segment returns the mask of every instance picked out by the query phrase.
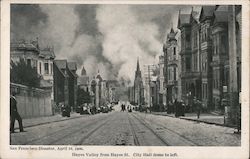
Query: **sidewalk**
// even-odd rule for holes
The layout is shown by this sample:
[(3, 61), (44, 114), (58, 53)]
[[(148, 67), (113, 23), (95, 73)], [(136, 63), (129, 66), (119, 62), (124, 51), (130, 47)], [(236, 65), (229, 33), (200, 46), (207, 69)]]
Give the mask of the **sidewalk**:
[[(42, 117), (32, 118), (22, 119), (23, 123), (23, 127), (25, 128), (34, 126), (39, 125), (47, 124), (49, 123), (62, 121), (67, 120), (78, 118), (85, 116), (86, 115), (81, 115), (78, 113), (72, 112), (74, 113), (71, 113), (70, 117), (62, 117), (62, 115), (61, 114), (57, 114), (50, 116)], [(18, 129), (19, 128), (18, 121), (16, 121), (15, 124), (15, 129)]]
[[(208, 124), (212, 124), (216, 125), (229, 127), (234, 128), (236, 127), (232, 125), (225, 125), (224, 122), (224, 116), (222, 115), (217, 115), (206, 113), (204, 113), (200, 114), (200, 118), (198, 120), (197, 118), (197, 114), (195, 113), (186, 113), (185, 116), (181, 116), (178, 118), (192, 121), (207, 123)], [(174, 117), (175, 119), (175, 115), (173, 114), (167, 114), (167, 112), (152, 112), (152, 114), (165, 116)]]

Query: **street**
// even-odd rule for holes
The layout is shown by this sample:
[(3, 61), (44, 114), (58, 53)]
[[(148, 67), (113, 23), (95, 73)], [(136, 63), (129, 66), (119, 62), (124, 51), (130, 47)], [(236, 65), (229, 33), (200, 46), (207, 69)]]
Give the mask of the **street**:
[(11, 134), (11, 144), (14, 145), (117, 145), (140, 146), (240, 146), (241, 134), (234, 134), (234, 129), (226, 127), (212, 125), (175, 118), (146, 113), (134, 112), (130, 113), (117, 110), (109, 113), (102, 113), (94, 115), (84, 115), (79, 118), (72, 119), (36, 125), (25, 128), (25, 132), (21, 133), (15, 133)]

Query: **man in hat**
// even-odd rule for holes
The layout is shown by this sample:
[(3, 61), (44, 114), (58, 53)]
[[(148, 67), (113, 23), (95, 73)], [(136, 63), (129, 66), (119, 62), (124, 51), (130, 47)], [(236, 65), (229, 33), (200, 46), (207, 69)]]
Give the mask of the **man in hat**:
[(12, 133), (16, 132), (14, 130), (15, 120), (17, 120), (19, 124), (19, 126), (20, 132), (24, 132), (22, 123), (22, 119), (18, 112), (17, 107), (17, 103), (15, 95), (15, 93), (13, 92), (10, 98), (10, 116), (11, 122), (10, 129), (11, 133)]

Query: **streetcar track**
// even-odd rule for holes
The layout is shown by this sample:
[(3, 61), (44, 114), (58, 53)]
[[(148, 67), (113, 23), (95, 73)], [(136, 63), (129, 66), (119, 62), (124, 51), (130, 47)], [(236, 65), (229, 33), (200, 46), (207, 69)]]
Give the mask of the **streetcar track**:
[(133, 114), (130, 114), (138, 121), (145, 127), (153, 133), (164, 145), (169, 146), (171, 145), (166, 141), (165, 140), (164, 138), (163, 138), (158, 134), (147, 124), (143, 122), (139, 119)]
[(109, 121), (114, 118), (114, 116), (112, 117), (107, 118), (104, 122), (103, 122), (99, 124), (95, 127), (93, 128), (95, 129), (90, 130), (87, 134), (82, 137), (81, 140), (74, 144), (72, 145), (82, 145), (82, 143), (97, 131), (101, 128)]
[(128, 121), (129, 121), (132, 134), (134, 143), (135, 144), (133, 145), (140, 146), (140, 143), (136, 134), (135, 129), (129, 116), (128, 114)]
[[(53, 132), (45, 135), (41, 137), (37, 138), (36, 138), (25, 143), (24, 143), (25, 145), (30, 144), (36, 142), (40, 140), (40, 141), (46, 138), (53, 137), (55, 134), (56, 136), (58, 132), (61, 132), (68, 129), (68, 130), (73, 130), (71, 129), (75, 127), (76, 127), (76, 128), (81, 125), (82, 126), (88, 126), (96, 122), (96, 120), (101, 120), (97, 118), (94, 121), (86, 125), (83, 125), (83, 123), (79, 122), (79, 124), (74, 125), (67, 127), (64, 128)], [(62, 139), (60, 137), (58, 140), (54, 140), (48, 143), (48, 145), (53, 144), (51, 143), (56, 142)], [(61, 137), (66, 137), (72, 134), (72, 132), (73, 131), (69, 132), (70, 133)], [(77, 132), (82, 129), (82, 127), (76, 130), (74, 131)]]
[[(203, 146), (199, 144), (198, 144), (184, 136), (177, 132), (172, 130), (173, 129), (170, 129), (166, 127), (165, 126), (155, 122), (151, 121), (153, 123), (156, 125), (157, 125), (164, 128), (166, 130), (178, 136), (183, 139), (185, 139), (182, 141), (186, 141), (185, 140), (189, 143), (190, 143), (195, 146)], [(137, 118), (139, 117), (134, 117)]]

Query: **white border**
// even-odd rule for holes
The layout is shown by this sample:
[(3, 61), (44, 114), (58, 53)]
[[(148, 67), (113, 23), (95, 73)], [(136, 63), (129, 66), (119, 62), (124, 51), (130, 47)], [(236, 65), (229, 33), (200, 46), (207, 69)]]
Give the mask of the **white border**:
[(0, 154), (0, 158), (73, 158), (84, 158), (82, 157), (72, 157), (70, 151), (65, 151), (61, 152), (57, 151), (10, 151), (9, 147), (9, 87), (10, 61), (9, 57), (10, 39), (10, 3), (21, 3), (60, 4), (157, 4), (188, 5), (196, 5), (229, 4), (242, 4), (242, 125), (241, 146), (235, 147), (232, 146), (228, 147), (189, 147), (178, 147), (174, 146), (168, 147), (138, 147), (128, 146), (124, 147), (104, 146), (82, 146), (84, 149), (84, 153), (89, 152), (116, 152), (114, 153), (123, 152), (135, 152), (144, 153), (142, 152), (178, 153), (178, 157), (171, 157), (174, 158), (205, 158), (236, 159), (244, 159), (249, 157), (249, 84), (249, 36), (249, 3), (247, 0), (243, 1), (241, 0), (207, 1), (189, 0), (188, 2), (183, 0), (181, 1), (153, 1), (149, 0), (127, 1), (120, 0), (116, 1), (98, 1), (62, 0), (3, 0), (1, 3), (1, 60), (1, 77), (1, 89), (0, 96), (1, 94), (0, 119), (1, 127)]

